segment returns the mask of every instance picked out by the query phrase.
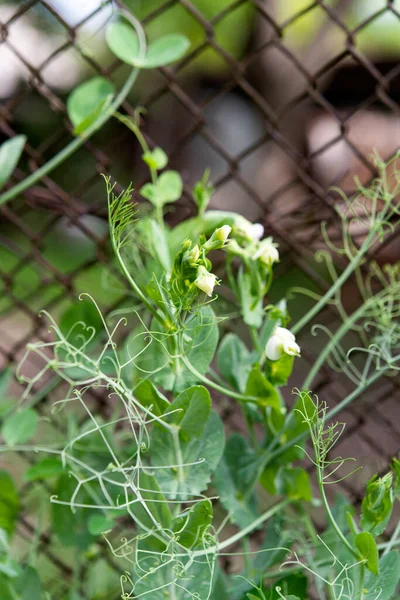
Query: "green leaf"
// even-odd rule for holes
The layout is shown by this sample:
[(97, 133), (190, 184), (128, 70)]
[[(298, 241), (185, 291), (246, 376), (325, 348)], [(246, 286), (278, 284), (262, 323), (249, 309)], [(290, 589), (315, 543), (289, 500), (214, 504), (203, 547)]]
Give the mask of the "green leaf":
[(151, 411), (155, 416), (161, 416), (170, 409), (170, 403), (165, 396), (161, 394), (150, 380), (145, 379), (140, 381), (134, 389), (133, 394), (143, 407), (144, 407)]
[(395, 458), (393, 458), (391, 465), (391, 470), (393, 474), (393, 490), (394, 494), (397, 498), (400, 492), (400, 461)]
[[(198, 427), (202, 432), (201, 437), (197, 435), (186, 440), (180, 436), (179, 446), (181, 456), (177, 456), (171, 433), (156, 425), (151, 433), (152, 465), (166, 467), (155, 471), (155, 475), (162, 490), (175, 498), (180, 491), (179, 499), (183, 499), (181, 494), (195, 495), (199, 494), (206, 489), (221, 457), (224, 449), (224, 430), (222, 422), (215, 412), (211, 411), (206, 422), (198, 422)], [(175, 467), (169, 468), (170, 465), (176, 465), (180, 464), (184, 465), (179, 470)], [(171, 403), (170, 410), (174, 409), (174, 403)]]
[(45, 458), (29, 468), (25, 473), (24, 476), (25, 481), (32, 481), (45, 479), (53, 477), (63, 472), (63, 467), (62, 463), (59, 459), (51, 458)]
[(361, 506), (361, 525), (365, 530), (374, 534), (374, 536), (380, 535), (385, 529), (390, 519), (392, 511), (394, 499), (392, 485), (393, 481), (393, 477), (392, 473), (388, 473), (379, 479), (376, 474), (371, 478), (366, 487), (366, 493)]
[(107, 43), (112, 52), (122, 61), (133, 66), (143, 69), (149, 69), (167, 65), (178, 60), (184, 56), (190, 45), (189, 41), (185, 36), (172, 34), (163, 36), (156, 41), (149, 45), (145, 56), (140, 56), (140, 46), (138, 37), (133, 27), (123, 22), (114, 22), (107, 27), (106, 34)]
[(93, 514), (88, 521), (88, 529), (91, 535), (98, 536), (107, 531), (112, 530), (115, 524), (113, 520), (109, 518), (102, 514)]
[[(75, 506), (75, 512), (72, 512), (71, 507), (53, 502), (51, 506), (52, 518), (52, 528), (62, 544), (68, 547), (73, 546), (81, 550), (85, 550), (93, 541), (93, 537), (88, 530), (87, 522), (93, 514), (97, 514), (97, 510), (84, 509)], [(55, 495), (57, 499), (65, 502), (69, 502), (76, 489), (77, 481), (67, 474), (62, 474), (59, 478), (55, 490)], [(85, 503), (92, 504), (93, 500), (86, 490), (81, 489), (76, 500), (77, 503)]]
[(14, 586), (16, 591), (18, 595), (18, 600), (41, 600), (42, 596), (42, 589), (40, 580), (39, 576), (37, 572), (34, 568), (30, 566), (26, 566), (21, 574), (15, 581)]
[(363, 532), (355, 535), (355, 547), (359, 550), (362, 559), (366, 560), (366, 566), (373, 574), (377, 575), (379, 571), (379, 554), (377, 546), (375, 541), (372, 535), (368, 532)]
[(140, 61), (140, 46), (138, 37), (132, 26), (125, 22), (121, 21), (110, 23), (106, 29), (106, 41), (111, 51), (122, 61), (133, 66), (137, 66), (137, 62)]
[(218, 349), (217, 356), (217, 366), (220, 373), (224, 378), (228, 382), (241, 392), (244, 392), (250, 371), (252, 367), (252, 358), (250, 352), (240, 338), (236, 334), (228, 333), (223, 339)]
[(165, 231), (154, 219), (150, 220), (151, 233), (152, 245), (156, 256), (163, 268), (166, 273), (170, 274), (172, 267), (171, 258)]
[(22, 444), (28, 441), (36, 432), (38, 421), (37, 413), (32, 409), (26, 409), (19, 412), (14, 413), (5, 420), (2, 429), (2, 435), (7, 445), (11, 447), (15, 446), (17, 444)]
[(293, 368), (294, 361), (294, 357), (284, 354), (279, 360), (275, 361), (267, 361), (266, 366), (267, 376), (270, 382), (276, 386), (281, 386), (286, 384), (292, 372)]
[(150, 44), (145, 58), (140, 68), (154, 68), (170, 64), (182, 58), (190, 47), (190, 42), (185, 36), (177, 34), (170, 34), (162, 37)]
[(131, 512), (144, 526), (150, 529), (154, 528), (154, 523), (149, 515), (151, 514), (155, 521), (165, 528), (170, 528), (172, 520), (170, 509), (164, 495), (161, 491), (157, 481), (155, 477), (146, 473), (145, 471), (141, 471), (139, 478), (139, 485), (142, 501), (131, 505)]
[(262, 408), (271, 407), (280, 414), (283, 408), (280, 396), (273, 384), (268, 381), (261, 371), (260, 366), (256, 365), (251, 371), (247, 381), (245, 393), (249, 396), (254, 396), (257, 400), (257, 405)]
[(251, 276), (241, 268), (238, 273), (238, 281), (240, 297), (240, 301), (243, 319), (246, 324), (252, 327), (258, 328), (261, 327), (263, 318), (263, 308), (262, 299), (254, 295)]
[(100, 315), (94, 303), (89, 300), (80, 300), (65, 310), (61, 317), (59, 324), (60, 330), (70, 343), (78, 348), (89, 341), (93, 342), (98, 335), (103, 331), (103, 323)]
[(283, 495), (291, 499), (311, 501), (312, 495), (310, 481), (307, 471), (299, 467), (294, 467), (284, 466), (279, 469), (275, 481), (276, 488), (278, 494)]
[[(307, 577), (302, 574), (295, 574), (293, 575), (289, 575), (280, 579), (274, 583), (270, 598), (272, 600), (282, 600), (282, 594), (285, 600), (308, 600), (309, 597), (307, 593), (308, 581)], [(277, 592), (279, 588), (280, 593)]]
[(6, 396), (9, 385), (11, 383), (13, 372), (11, 368), (7, 367), (0, 372), (0, 419), (4, 417), (12, 409), (14, 405), (14, 401)]
[(17, 489), (14, 482), (9, 473), (3, 470), (0, 470), (0, 529), (2, 529), (9, 535), (13, 532), (16, 518), (19, 510), (19, 499)]
[(145, 152), (142, 157), (144, 161), (149, 167), (151, 169), (159, 170), (164, 169), (168, 162), (168, 158), (166, 153), (160, 147), (156, 147), (151, 151)]
[(20, 158), (27, 139), (25, 135), (17, 135), (1, 144), (0, 149), (0, 190), (4, 186), (12, 174)]
[(192, 437), (200, 438), (210, 413), (211, 401), (209, 393), (205, 387), (201, 386), (193, 386), (180, 394), (174, 401), (171, 406), (171, 410), (177, 411), (174, 415), (172, 420), (174, 424), (179, 425), (179, 435), (182, 440), (187, 441)]
[(364, 583), (364, 593), (363, 598), (366, 600), (390, 600), (395, 597), (394, 595), (400, 579), (400, 555), (398, 551), (391, 551), (384, 555), (383, 555), (379, 562), (379, 574), (375, 576), (372, 572), (367, 573)]
[(165, 204), (174, 202), (181, 197), (183, 189), (183, 185), (181, 177), (177, 171), (170, 170), (162, 173), (154, 184), (152, 183), (148, 183), (143, 186), (140, 191), (141, 195), (150, 201), (155, 207), (163, 207)]
[(178, 537), (179, 543), (188, 548), (195, 548), (200, 545), (204, 546), (203, 536), (208, 530), (211, 524), (213, 514), (212, 505), (208, 498), (200, 501), (187, 511), (187, 514), (181, 515), (175, 518), (171, 528)]
[(248, 492), (257, 474), (259, 465), (259, 459), (250, 446), (248, 441), (239, 434), (234, 434), (228, 439), (223, 458), (220, 462), (216, 470), (214, 482), (219, 494), (221, 503), (231, 515), (231, 521), (237, 524), (241, 527), (244, 527), (253, 521), (257, 515), (255, 508), (255, 499), (253, 494), (249, 496)]
[(70, 119), (75, 128), (74, 133), (76, 134), (81, 133), (96, 121), (100, 115), (111, 102), (115, 92), (115, 88), (112, 82), (105, 78), (97, 76), (76, 87), (67, 99), (67, 111)]

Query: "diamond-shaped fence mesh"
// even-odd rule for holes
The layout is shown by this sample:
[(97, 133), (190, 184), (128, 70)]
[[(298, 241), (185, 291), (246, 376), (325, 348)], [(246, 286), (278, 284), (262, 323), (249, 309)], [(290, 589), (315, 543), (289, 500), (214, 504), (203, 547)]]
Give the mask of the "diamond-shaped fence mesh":
[[(150, 38), (165, 32), (182, 32), (191, 39), (191, 49), (179, 63), (142, 75), (120, 110), (130, 116), (138, 106), (144, 107), (142, 125), (148, 144), (162, 146), (185, 181), (183, 197), (167, 215), (171, 222), (181, 221), (193, 212), (192, 185), (208, 167), (216, 190), (211, 207), (235, 210), (260, 223), (279, 242), (282, 260), (277, 271), (277, 294), (294, 282), (322, 292), (326, 283), (311, 255), (322, 245), (321, 222), (326, 221), (333, 236), (340, 231), (335, 205), (339, 200), (331, 186), (340, 186), (348, 195), (353, 191), (355, 175), (365, 184), (375, 175), (370, 155), (374, 149), (386, 160), (400, 147), (400, 3), (395, 1), (335, 0), (145, 0), (113, 1), (22, 0), (0, 4), (0, 129), (2, 142), (22, 132), (28, 137), (23, 156), (9, 184), (9, 188), (36, 171), (74, 138), (66, 110), (67, 95), (78, 83), (96, 74), (109, 78), (120, 89), (130, 71), (107, 50), (103, 31), (117, 8), (125, 8), (138, 16)], [(0, 367), (17, 364), (27, 343), (48, 335), (38, 311), (44, 308), (56, 315), (82, 292), (90, 292), (107, 312), (116, 308), (124, 298), (124, 284), (110, 252), (103, 174), (111, 175), (121, 189), (132, 180), (137, 190), (146, 180), (137, 141), (119, 122), (112, 120), (57, 168), (0, 208)], [(366, 477), (385, 468), (400, 446), (400, 408), (398, 382), (388, 377), (342, 416), (348, 423), (339, 452), (367, 459), (367, 472), (342, 484), (357, 501)], [(37, 550), (45, 567), (62, 578), (83, 577), (84, 573), (73, 573), (70, 553), (64, 555), (48, 524), (43, 523)], [(325, 370), (316, 390), (333, 407), (349, 384), (342, 375)], [(26, 486), (26, 505), (17, 526), (22, 554), (29, 547), (36, 530), (31, 510), (35, 500)], [(35, 399), (41, 413), (61, 429), (66, 425), (50, 414), (48, 399), (63, 396), (57, 380), (50, 380)], [(399, 242), (395, 236), (368, 259), (394, 263), (399, 257)], [(93, 399), (94, 410), (108, 414), (107, 400), (100, 392)], [(23, 471), (28, 455), (13, 455), (15, 472)], [(305, 359), (312, 363), (319, 348), (311, 339)], [(109, 568), (120, 570), (104, 547), (100, 549)], [(236, 426), (233, 407), (226, 407), (226, 417)], [(335, 311), (328, 309), (325, 322), (335, 323)], [(354, 288), (349, 284), (347, 301), (351, 307)]]

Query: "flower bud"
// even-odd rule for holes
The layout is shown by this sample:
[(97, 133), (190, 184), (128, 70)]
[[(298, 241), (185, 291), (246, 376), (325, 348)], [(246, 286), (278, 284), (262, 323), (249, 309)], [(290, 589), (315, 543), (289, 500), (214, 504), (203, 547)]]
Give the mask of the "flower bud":
[(280, 327), (276, 327), (273, 334), (268, 341), (266, 345), (265, 352), (268, 359), (272, 361), (278, 360), (285, 354), (292, 356), (300, 356), (300, 348), (295, 340), (295, 336), (288, 329)]
[(262, 224), (258, 223), (254, 223), (251, 227), (251, 236), (253, 240), (261, 240), (264, 234), (264, 227)]
[(199, 266), (197, 273), (197, 277), (194, 283), (198, 288), (209, 296), (212, 296), (213, 290), (217, 282), (217, 278), (214, 274), (209, 272), (203, 266)]
[(226, 242), (232, 230), (232, 229), (229, 225), (225, 225), (221, 227), (217, 229), (216, 228), (215, 235), (216, 239), (224, 243)]
[(261, 259), (259, 260), (267, 266), (271, 267), (274, 263), (279, 261), (279, 253), (276, 246), (270, 237), (261, 241), (258, 249), (253, 256), (253, 260)]
[(197, 244), (190, 250), (189, 255), (189, 259), (191, 263), (196, 263), (198, 260), (200, 256), (200, 252), (199, 247)]

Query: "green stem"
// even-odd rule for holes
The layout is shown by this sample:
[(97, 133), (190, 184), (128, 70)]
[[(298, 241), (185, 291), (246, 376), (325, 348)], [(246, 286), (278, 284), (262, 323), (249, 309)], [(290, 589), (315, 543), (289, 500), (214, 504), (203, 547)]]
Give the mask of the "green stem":
[(332, 349), (362, 316), (367, 311), (371, 305), (376, 304), (378, 298), (387, 294), (389, 290), (385, 289), (379, 294), (370, 298), (364, 303), (351, 315), (347, 319), (338, 329), (330, 341), (319, 354), (313, 366), (310, 370), (303, 384), (303, 389), (309, 389), (314, 379), (317, 375), (321, 367), (329, 355)]
[(383, 553), (383, 555), (387, 554), (395, 545), (400, 543), (400, 540), (398, 539), (400, 535), (400, 519), (390, 539), (387, 543), (387, 544)]
[(34, 172), (9, 190), (0, 195), (0, 205), (5, 204), (49, 174), (60, 165), (74, 153), (95, 133), (106, 123), (125, 99), (136, 81), (140, 70), (135, 67), (130, 74), (123, 87), (110, 105), (99, 117), (94, 123), (83, 132), (81, 136), (76, 138), (55, 156)]
[(223, 395), (227, 396), (239, 401), (250, 402), (256, 402), (259, 400), (257, 397), (249, 396), (236, 392), (218, 384), (209, 379), (198, 371), (182, 353), (180, 358), (190, 372), (198, 379), (203, 382), (207, 386), (212, 388), (217, 391)]
[(298, 334), (321, 310), (336, 293), (354, 271), (361, 262), (362, 259), (370, 247), (375, 234), (375, 228), (372, 228), (357, 253), (349, 263), (340, 276), (320, 300), (298, 321), (293, 325), (292, 330), (293, 334)]

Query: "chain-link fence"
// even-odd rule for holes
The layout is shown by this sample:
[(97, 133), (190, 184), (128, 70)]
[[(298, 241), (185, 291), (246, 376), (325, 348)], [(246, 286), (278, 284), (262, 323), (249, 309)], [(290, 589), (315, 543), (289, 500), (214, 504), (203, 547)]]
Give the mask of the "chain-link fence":
[[(130, 116), (138, 105), (145, 108), (142, 119), (143, 132), (150, 146), (161, 145), (184, 178), (184, 195), (167, 217), (174, 222), (189, 216), (194, 207), (190, 187), (208, 167), (216, 190), (212, 207), (236, 210), (257, 221), (279, 242), (281, 255), (276, 294), (295, 282), (323, 292), (326, 280), (312, 254), (322, 245), (321, 222), (325, 221), (334, 238), (340, 227), (335, 207), (340, 199), (330, 186), (340, 186), (348, 195), (353, 191), (355, 175), (365, 184), (374, 176), (371, 154), (374, 149), (386, 160), (400, 147), (400, 5), (394, 0), (370, 2), (351, 0), (284, 1), (278, 0), (156, 0), (117, 2), (22, 1), (0, 5), (0, 126), (2, 141), (21, 133), (28, 135), (22, 159), (9, 188), (40, 168), (74, 137), (66, 110), (66, 97), (76, 84), (98, 73), (121, 87), (127, 75), (126, 67), (113, 57), (104, 43), (104, 27), (118, 7), (136, 13), (151, 37), (165, 31), (181, 31), (191, 38), (191, 49), (180, 63), (144, 75), (120, 109)], [(0, 226), (0, 367), (17, 364), (27, 343), (47, 335), (38, 311), (43, 308), (56, 314), (83, 291), (92, 293), (108, 312), (124, 301), (124, 283), (110, 257), (104, 184), (100, 172), (112, 176), (122, 190), (132, 179), (137, 190), (146, 181), (137, 141), (118, 122), (110, 122), (63, 163), (2, 207)], [(400, 447), (400, 419), (398, 381), (388, 377), (341, 417), (349, 423), (340, 446), (341, 454), (368, 458), (364, 473), (341, 484), (356, 499), (367, 476), (383, 469)], [(47, 569), (63, 578), (84, 577), (71, 569), (71, 556), (63, 556), (49, 527), (44, 522), (37, 549)], [(326, 369), (316, 391), (333, 407), (349, 382), (341, 375)], [(22, 553), (37, 529), (30, 510), (35, 501), (26, 485), (26, 504), (18, 525)], [(61, 395), (56, 378), (37, 390), (34, 400), (43, 415), (52, 419), (55, 428), (65, 425), (52, 416), (46, 398)], [(400, 252), (396, 233), (367, 260), (395, 262)], [(100, 393), (92, 398), (95, 410), (108, 414), (107, 402)], [(101, 550), (109, 567), (120, 571), (104, 546)], [(28, 457), (20, 454), (13, 459), (16, 472)], [(326, 323), (338, 320), (334, 308), (326, 312)], [(312, 363), (314, 342), (310, 337), (306, 359)], [(355, 300), (351, 283), (345, 301), (351, 307)], [(235, 428), (233, 409), (228, 406), (225, 416)]]

